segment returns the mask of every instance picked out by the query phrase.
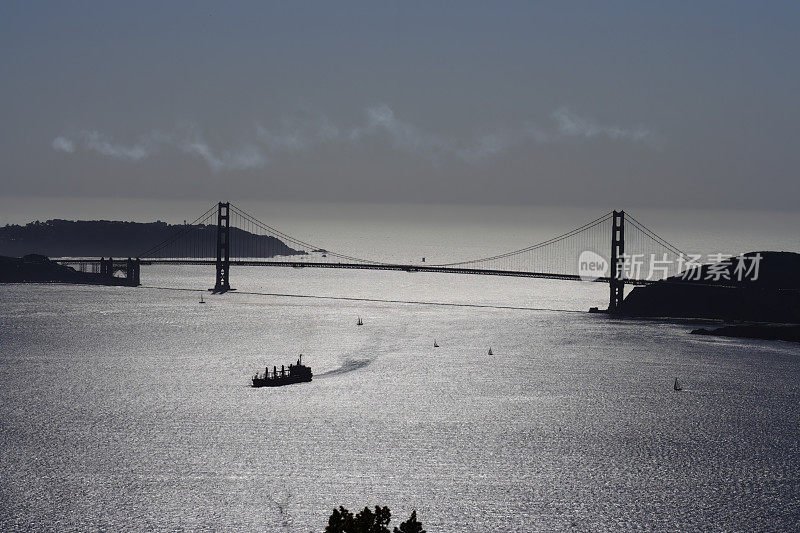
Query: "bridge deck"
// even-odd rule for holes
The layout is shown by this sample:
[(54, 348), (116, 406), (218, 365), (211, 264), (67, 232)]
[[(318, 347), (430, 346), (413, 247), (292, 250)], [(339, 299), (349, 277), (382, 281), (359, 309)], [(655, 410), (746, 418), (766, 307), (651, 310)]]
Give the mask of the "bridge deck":
[[(412, 272), (422, 272), (464, 274), (553, 279), (572, 281), (584, 281), (579, 275), (567, 274), (505, 270), (481, 269), (412, 264), (320, 262), (300, 261), (242, 260), (230, 260), (230, 266), (290, 267), (295, 268), (325, 268), (371, 270), (386, 270)], [(163, 265), (215, 265), (216, 261), (212, 259), (143, 259), (139, 264), (146, 265), (165, 264)], [(63, 264), (100, 263), (98, 258), (65, 258), (53, 260)], [(656, 282), (652, 280), (643, 280), (625, 279), (625, 283), (631, 285), (646, 285)], [(609, 283), (610, 279), (607, 277), (600, 277), (593, 281)], [(118, 259), (120, 264), (128, 259)]]

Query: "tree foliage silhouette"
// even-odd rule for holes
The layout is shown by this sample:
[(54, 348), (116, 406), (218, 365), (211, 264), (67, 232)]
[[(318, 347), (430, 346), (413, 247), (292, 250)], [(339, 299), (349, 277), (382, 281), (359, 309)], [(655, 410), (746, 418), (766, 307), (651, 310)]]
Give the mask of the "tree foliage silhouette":
[(422, 528), (422, 524), (417, 520), (416, 515), (416, 510), (414, 510), (407, 521), (401, 523), (399, 527), (394, 527), (393, 533), (426, 533), (426, 531)]
[[(388, 527), (391, 517), (390, 508), (376, 506), (374, 512), (367, 507), (355, 515), (341, 505), (338, 509), (334, 509), (329, 518), (325, 533), (391, 533)], [(409, 519), (393, 529), (395, 533), (425, 533), (421, 523), (417, 521), (416, 511), (413, 511)]]

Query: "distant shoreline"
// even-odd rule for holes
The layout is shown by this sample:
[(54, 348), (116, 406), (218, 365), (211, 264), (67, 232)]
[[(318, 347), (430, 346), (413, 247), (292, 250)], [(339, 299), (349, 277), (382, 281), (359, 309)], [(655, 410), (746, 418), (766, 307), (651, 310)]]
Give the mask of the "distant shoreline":
[(699, 328), (691, 331), (691, 334), (738, 338), (769, 340), (779, 340), (793, 342), (800, 342), (800, 325), (770, 324), (750, 324), (748, 325), (731, 325), (713, 329)]
[(36, 254), (29, 254), (20, 258), (0, 256), (0, 283), (55, 283), (116, 286), (131, 286), (132, 282), (126, 278), (92, 272), (81, 272), (67, 266), (59, 264), (42, 255)]
[[(180, 250), (166, 249), (160, 251), (162, 258), (165, 254), (181, 252), (173, 257), (203, 258), (216, 256), (217, 225), (168, 224), (160, 221), (147, 223), (100, 220), (76, 221), (54, 219), (44, 222), (35, 221), (24, 225), (8, 225), (0, 228), (0, 256), (20, 257), (30, 254), (40, 254), (50, 257), (138, 257), (160, 243), (167, 242), (191, 230), (193, 237), (192, 245)], [(265, 258), (296, 255), (306, 255), (305, 251), (293, 249), (281, 240), (271, 235), (260, 235), (231, 227), (232, 256), (245, 251), (249, 256)]]

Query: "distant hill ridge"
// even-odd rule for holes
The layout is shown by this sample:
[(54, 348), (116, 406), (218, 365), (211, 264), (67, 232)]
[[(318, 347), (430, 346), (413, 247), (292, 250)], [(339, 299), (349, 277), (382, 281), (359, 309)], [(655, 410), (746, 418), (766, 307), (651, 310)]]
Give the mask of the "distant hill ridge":
[[(160, 221), (147, 223), (103, 220), (75, 221), (54, 219), (44, 222), (35, 221), (24, 225), (8, 225), (0, 228), (0, 255), (19, 257), (29, 254), (41, 254), (51, 257), (134, 257), (188, 229), (187, 225), (175, 225)], [(306, 252), (293, 249), (280, 240), (271, 236), (257, 235), (231, 227), (231, 256), (268, 257), (306, 254)], [(217, 229), (216, 225), (197, 225), (191, 230), (194, 237), (201, 245), (181, 250), (181, 257), (214, 257)], [(170, 256), (173, 250), (167, 249), (155, 256)]]

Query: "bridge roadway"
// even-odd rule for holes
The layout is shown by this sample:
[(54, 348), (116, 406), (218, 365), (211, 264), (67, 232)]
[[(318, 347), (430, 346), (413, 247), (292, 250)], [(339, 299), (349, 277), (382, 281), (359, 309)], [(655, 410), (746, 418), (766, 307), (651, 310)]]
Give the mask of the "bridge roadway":
[[(571, 281), (584, 281), (579, 275), (567, 274), (472, 268), (411, 264), (373, 263), (312, 262), (308, 261), (275, 261), (251, 259), (245, 260), (230, 260), (230, 266), (254, 266), (277, 267), (310, 268), (328, 268), (370, 270), (386, 270), (412, 272), (425, 272), (463, 274), (505, 276), (564, 280)], [(140, 259), (140, 265), (216, 265), (216, 259), (153, 259)], [(64, 258), (52, 260), (62, 264), (81, 264), (100, 263), (98, 258)], [(624, 283), (630, 285), (648, 285), (656, 282), (654, 280), (647, 280), (625, 279)], [(593, 281), (606, 283), (610, 282), (610, 277), (600, 277)], [(115, 264), (124, 265), (128, 259), (114, 259)]]

